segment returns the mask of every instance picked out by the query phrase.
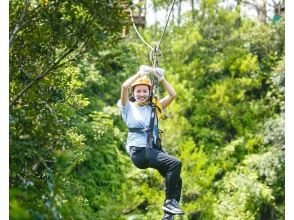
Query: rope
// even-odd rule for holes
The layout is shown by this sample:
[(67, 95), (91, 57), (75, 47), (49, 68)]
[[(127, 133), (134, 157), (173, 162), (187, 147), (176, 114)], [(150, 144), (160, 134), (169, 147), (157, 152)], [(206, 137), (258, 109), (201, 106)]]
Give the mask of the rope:
[(154, 55), (155, 53), (156, 55), (156, 51), (159, 51), (159, 47), (163, 39), (164, 34), (166, 30), (170, 17), (172, 11), (175, 3), (175, 0), (173, 0), (172, 5), (169, 12), (167, 19), (165, 23), (164, 29), (162, 33), (159, 41), (157, 45), (153, 50), (153, 47), (145, 41), (138, 31), (133, 18), (132, 10), (129, 8), (131, 19), (133, 26), (135, 30), (135, 31), (139, 37), (143, 42), (146, 45), (152, 50), (151, 53), (154, 51), (155, 51)]
[(129, 8), (131, 18), (133, 26), (135, 30), (135, 31), (141, 40), (152, 50), (153, 49), (152, 46), (147, 43), (143, 38), (138, 31), (133, 18), (132, 10)]

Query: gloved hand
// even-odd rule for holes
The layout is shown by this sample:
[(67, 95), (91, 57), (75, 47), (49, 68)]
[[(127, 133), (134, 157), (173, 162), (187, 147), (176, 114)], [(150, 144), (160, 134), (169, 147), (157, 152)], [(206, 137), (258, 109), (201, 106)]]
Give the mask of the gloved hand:
[(144, 65), (141, 65), (139, 69), (140, 78), (141, 77), (142, 77), (146, 75), (153, 70), (152, 69), (152, 68), (148, 66)]
[(159, 82), (163, 80), (164, 78), (164, 69), (157, 67), (156, 66), (154, 73), (154, 74), (157, 78)]

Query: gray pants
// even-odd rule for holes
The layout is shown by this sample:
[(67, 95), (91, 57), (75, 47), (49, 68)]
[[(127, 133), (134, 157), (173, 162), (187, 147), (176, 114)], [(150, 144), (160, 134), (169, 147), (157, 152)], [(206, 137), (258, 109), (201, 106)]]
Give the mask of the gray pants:
[[(146, 147), (134, 147), (132, 146), (130, 151), (131, 159), (133, 163), (136, 167), (141, 169), (152, 168), (158, 170), (161, 175), (165, 178), (166, 192), (166, 199), (176, 199), (179, 203), (180, 199), (182, 186), (182, 180), (180, 176), (181, 170), (181, 161), (174, 157), (162, 151), (152, 148), (148, 148), (149, 152), (146, 154)], [(145, 156), (148, 155), (148, 158)]]

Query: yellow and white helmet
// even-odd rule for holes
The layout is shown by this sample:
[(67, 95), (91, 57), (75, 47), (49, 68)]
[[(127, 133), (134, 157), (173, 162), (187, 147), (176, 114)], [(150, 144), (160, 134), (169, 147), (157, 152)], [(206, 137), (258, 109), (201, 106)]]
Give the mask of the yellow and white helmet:
[(135, 86), (140, 85), (145, 85), (149, 86), (149, 90), (152, 86), (151, 81), (147, 76), (143, 76), (145, 77), (142, 77), (136, 80), (136, 81), (132, 83), (131, 87), (133, 90)]

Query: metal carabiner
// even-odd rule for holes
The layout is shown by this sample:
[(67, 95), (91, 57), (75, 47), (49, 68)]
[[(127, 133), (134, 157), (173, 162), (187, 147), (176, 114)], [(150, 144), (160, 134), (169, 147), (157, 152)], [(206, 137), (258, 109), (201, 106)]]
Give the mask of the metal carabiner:
[(161, 51), (157, 49), (157, 46), (156, 46), (151, 50), (150, 55), (150, 59), (153, 65), (153, 67), (156, 67), (154, 64), (158, 65), (159, 60), (162, 55)]

